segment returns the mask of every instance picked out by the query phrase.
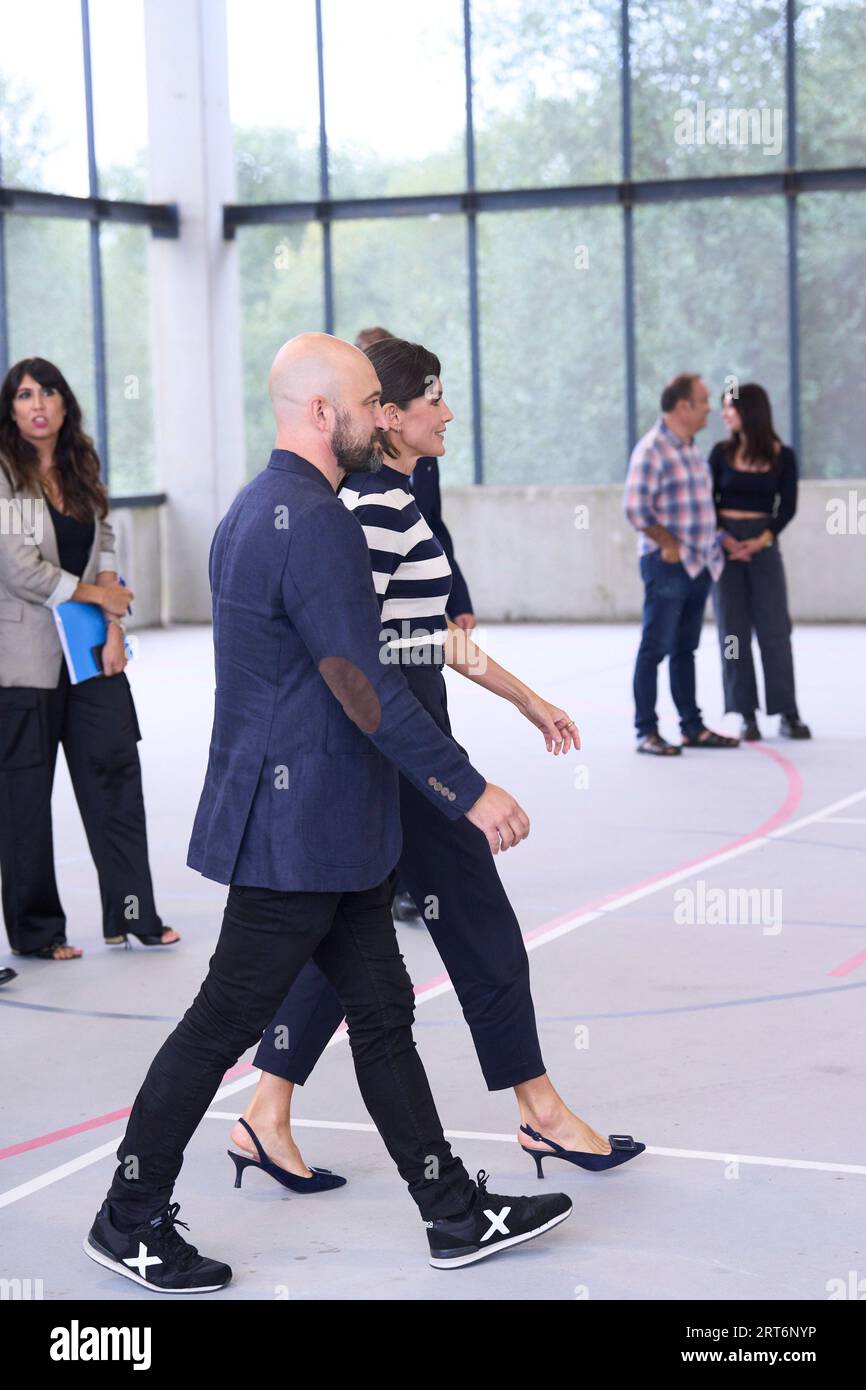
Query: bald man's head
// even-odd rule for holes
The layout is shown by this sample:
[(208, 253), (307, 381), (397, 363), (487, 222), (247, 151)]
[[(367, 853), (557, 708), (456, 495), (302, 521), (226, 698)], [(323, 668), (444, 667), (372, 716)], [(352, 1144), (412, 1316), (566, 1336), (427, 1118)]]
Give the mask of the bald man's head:
[(314, 332), (297, 335), (280, 347), (269, 373), (269, 392), (278, 430), (278, 439), (296, 441), (296, 452), (327, 447), (345, 472), (369, 471), (380, 465), (379, 430), (384, 424), (379, 403), (381, 389), (375, 370), (367, 357), (353, 345), (331, 335)]

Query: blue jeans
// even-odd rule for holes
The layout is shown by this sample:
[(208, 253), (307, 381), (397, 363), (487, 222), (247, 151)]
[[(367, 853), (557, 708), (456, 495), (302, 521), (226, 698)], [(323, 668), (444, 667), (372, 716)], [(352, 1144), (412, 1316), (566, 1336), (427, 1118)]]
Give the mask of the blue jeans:
[(638, 737), (643, 738), (658, 731), (656, 710), (658, 667), (663, 658), (668, 657), (671, 694), (679, 714), (681, 730), (686, 738), (699, 733), (704, 725), (696, 699), (694, 653), (700, 641), (704, 612), (711, 582), (707, 568), (691, 579), (681, 563), (671, 564), (662, 559), (660, 550), (640, 556), (640, 567), (645, 589), (642, 636), (635, 667), (633, 687), (636, 711), (635, 723)]

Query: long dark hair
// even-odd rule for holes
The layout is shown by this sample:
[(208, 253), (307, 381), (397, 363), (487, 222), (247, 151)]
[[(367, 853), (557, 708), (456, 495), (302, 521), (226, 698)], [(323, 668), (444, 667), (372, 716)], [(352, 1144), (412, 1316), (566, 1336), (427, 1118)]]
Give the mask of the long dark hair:
[[(388, 338), (371, 344), (365, 351), (374, 368), (382, 386), (381, 404), (393, 403), (403, 410), (413, 400), (424, 396), (431, 383), (442, 375), (440, 359), (422, 345), (395, 338)], [(400, 454), (383, 437), (382, 444), (384, 452), (392, 459)]]
[(74, 518), (86, 522), (104, 518), (108, 511), (108, 496), (100, 476), (99, 460), (92, 439), (83, 430), (81, 408), (72, 390), (59, 368), (39, 356), (21, 360), (9, 369), (0, 389), (0, 462), (16, 490), (41, 491), (38, 451), (20, 432), (13, 415), (13, 403), (24, 376), (30, 376), (44, 388), (50, 387), (59, 392), (65, 403), (66, 413), (58, 435), (55, 451), (55, 464), (59, 477), (65, 511)]
[(724, 441), (724, 447), (730, 458), (734, 458), (738, 450), (742, 449), (744, 459), (753, 463), (766, 463), (776, 469), (779, 465), (779, 450), (774, 446), (782, 444), (773, 426), (771, 403), (767, 393), (763, 387), (755, 383), (740, 384), (737, 396), (729, 391), (722, 392), (722, 405), (729, 395), (740, 416), (741, 430), (732, 432), (729, 438)]

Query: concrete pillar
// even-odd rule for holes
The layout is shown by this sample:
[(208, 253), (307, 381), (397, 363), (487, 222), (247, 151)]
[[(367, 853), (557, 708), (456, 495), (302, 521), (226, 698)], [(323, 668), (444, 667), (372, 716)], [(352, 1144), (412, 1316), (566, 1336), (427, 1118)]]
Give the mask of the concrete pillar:
[(155, 417), (159, 487), (168, 494), (165, 553), (167, 618), (177, 621), (201, 621), (211, 617), (207, 557), (214, 528), (244, 481), (243, 417), (238, 252), (236, 243), (222, 240), (222, 205), (236, 200), (233, 147), (229, 110), (225, 0), (145, 0), (145, 17), (149, 126), (149, 199), (179, 204), (182, 232), (178, 240), (152, 239), (150, 250), (152, 337), (155, 387)]

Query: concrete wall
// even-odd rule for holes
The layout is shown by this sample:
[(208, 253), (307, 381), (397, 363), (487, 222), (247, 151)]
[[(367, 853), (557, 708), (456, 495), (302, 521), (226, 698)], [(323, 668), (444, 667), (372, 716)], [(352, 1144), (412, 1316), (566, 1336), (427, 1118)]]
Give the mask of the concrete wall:
[[(640, 616), (642, 592), (636, 557), (636, 537), (622, 513), (622, 485), (610, 484), (578, 487), (498, 486), (443, 488), (443, 512), (479, 618), (484, 621), (632, 621)], [(806, 481), (800, 485), (798, 513), (781, 538), (793, 619), (804, 621), (866, 621), (866, 483), (862, 480), (826, 482)], [(847, 529), (847, 534), (830, 534), (831, 516)], [(586, 514), (576, 514), (577, 507), (586, 507)]]
[[(168, 617), (166, 601), (166, 577), (164, 536), (167, 520), (167, 506), (125, 507), (121, 504), (113, 504), (109, 518), (116, 535), (119, 572), (134, 591), (133, 614), (128, 623), (128, 630), (159, 625)], [(205, 561), (205, 588), (207, 588), (207, 570)]]
[[(625, 621), (639, 618), (643, 593), (637, 568), (635, 535), (622, 516), (622, 489), (618, 484), (580, 487), (466, 487), (443, 489), (443, 511), (481, 621)], [(793, 619), (812, 622), (866, 622), (866, 482), (802, 482), (798, 513), (782, 538)], [(150, 626), (177, 617), (187, 606), (176, 598), (169, 604), (165, 538), (172, 499), (164, 507), (113, 508), (111, 519), (117, 532), (122, 571), (137, 593), (131, 627)], [(206, 592), (210, 533), (203, 537), (196, 587)], [(209, 599), (188, 621), (209, 621)], [(578, 506), (587, 510), (576, 519), (588, 522), (585, 529), (574, 526)]]

